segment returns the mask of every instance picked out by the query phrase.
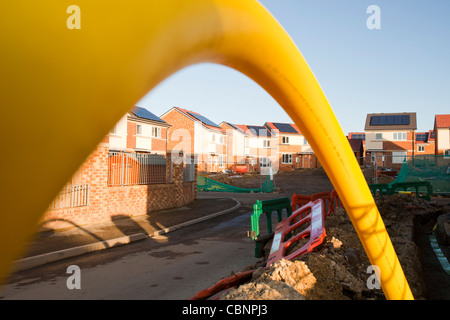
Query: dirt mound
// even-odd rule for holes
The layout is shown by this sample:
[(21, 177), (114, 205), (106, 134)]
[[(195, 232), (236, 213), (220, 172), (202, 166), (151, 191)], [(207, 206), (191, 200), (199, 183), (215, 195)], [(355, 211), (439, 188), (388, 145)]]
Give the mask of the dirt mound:
[[(268, 268), (258, 268), (255, 272), (251, 282), (228, 291), (220, 299), (246, 299), (251, 300), (272, 299), (343, 300), (351, 300), (386, 299), (381, 289), (377, 288), (377, 283), (374, 279), (374, 272), (357, 234), (345, 210), (338, 208), (336, 212), (327, 218), (326, 223), (327, 236), (323, 244), (314, 251), (291, 261), (284, 260), (278, 261)], [(376, 199), (377, 205), (415, 299), (424, 299), (426, 294), (418, 248), (414, 242), (414, 216), (422, 211), (433, 210), (438, 204), (403, 194), (397, 194), (392, 196)]]

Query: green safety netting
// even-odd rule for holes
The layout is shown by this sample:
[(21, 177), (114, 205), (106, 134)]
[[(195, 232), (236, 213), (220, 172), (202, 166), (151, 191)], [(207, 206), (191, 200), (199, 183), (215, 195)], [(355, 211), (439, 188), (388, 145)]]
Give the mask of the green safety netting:
[(395, 181), (391, 182), (389, 185), (396, 183), (414, 182), (421, 181), (428, 181), (432, 185), (432, 194), (450, 194), (450, 156), (437, 156), (431, 155), (427, 156), (423, 156), (416, 156), (408, 158), (403, 164)]
[(274, 191), (274, 185), (269, 175), (266, 178), (264, 183), (261, 188), (254, 188), (256, 189), (248, 188), (243, 188), (230, 185), (218, 182), (207, 177), (201, 175), (197, 175), (197, 190), (200, 191), (228, 192), (239, 193), (269, 193)]

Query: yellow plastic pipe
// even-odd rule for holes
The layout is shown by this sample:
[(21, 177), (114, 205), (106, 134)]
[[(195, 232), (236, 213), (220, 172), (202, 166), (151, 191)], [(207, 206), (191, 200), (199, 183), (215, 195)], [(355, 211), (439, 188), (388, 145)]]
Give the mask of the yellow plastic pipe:
[[(2, 210), (0, 218), (0, 277), (6, 277), (11, 271), (12, 262), (23, 254), (46, 208), (75, 171), (120, 118), (151, 89), (174, 72), (194, 63), (211, 62), (231, 67), (250, 77), (272, 95), (300, 128), (311, 145), (341, 198), (371, 262), (380, 268), (382, 289), (388, 299), (413, 299), (411, 292), (391, 242), (368, 187), (339, 124), (311, 70), (289, 36), (264, 7), (254, 0), (224, 0), (106, 1), (76, 0), (79, 12), (67, 10), (72, 2), (51, 0), (31, 1), (3, 0), (0, 15), (0, 64), (1, 76), (0, 94), (1, 110), (0, 125), (3, 151), (0, 167), (3, 182), (0, 187)], [(79, 29), (69, 27), (78, 16)]]

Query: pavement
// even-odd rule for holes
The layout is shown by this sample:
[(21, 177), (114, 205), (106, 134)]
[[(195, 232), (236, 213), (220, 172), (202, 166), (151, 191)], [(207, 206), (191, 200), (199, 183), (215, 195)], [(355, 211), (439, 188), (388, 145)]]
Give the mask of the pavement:
[(233, 198), (218, 197), (216, 196), (197, 199), (182, 207), (151, 212), (146, 215), (131, 217), (120, 216), (111, 218), (111, 220), (105, 223), (79, 226), (75, 225), (61, 229), (50, 229), (40, 228), (31, 243), (28, 244), (25, 255), (14, 264), (14, 273), (45, 264), (95, 251), (107, 249), (118, 245), (122, 245), (152, 237), (157, 237), (163, 234), (209, 219), (238, 210), (241, 206), (240, 202)]

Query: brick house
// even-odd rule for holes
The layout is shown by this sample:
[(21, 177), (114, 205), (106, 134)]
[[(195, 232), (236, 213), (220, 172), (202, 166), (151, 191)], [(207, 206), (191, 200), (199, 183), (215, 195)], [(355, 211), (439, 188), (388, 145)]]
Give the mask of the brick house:
[(278, 156), (277, 158), (278, 141), (265, 126), (237, 124), (233, 124), (239, 130), (245, 133), (244, 147), (245, 159), (245, 163), (249, 172), (256, 171), (265, 170), (265, 168), (272, 168), (274, 173), (276, 173), (278, 169)]
[(371, 157), (373, 163), (376, 158), (378, 166), (398, 168), (408, 156), (412, 156), (416, 154), (415, 130), (417, 129), (416, 118), (416, 113), (412, 112), (408, 113), (388, 113), (368, 114), (366, 118), (365, 129), (366, 155)]
[(362, 140), (363, 148), (363, 155), (361, 156), (364, 156), (365, 152), (365, 141), (366, 139), (365, 132), (349, 132), (347, 137), (348, 137), (349, 140), (353, 139), (357, 139)]
[(152, 153), (165, 155), (167, 150), (167, 132), (170, 125), (146, 109), (141, 107), (135, 107), (132, 111), (128, 112), (111, 130), (109, 134), (109, 149), (112, 151), (119, 151)]
[(360, 165), (364, 165), (364, 149), (363, 140), (361, 139), (352, 138), (348, 138), (350, 145), (355, 156), (355, 157)]
[(441, 115), (435, 115), (434, 129), (435, 133), (435, 155), (450, 155), (450, 114), (443, 114)]
[(173, 154), (176, 158), (181, 150), (185, 156), (193, 157), (198, 165), (198, 170), (204, 172), (219, 172), (226, 169), (226, 155), (227, 139), (226, 130), (221, 127), (199, 113), (177, 107), (173, 107), (162, 115), (160, 118), (171, 125), (168, 131), (168, 150)]
[(278, 154), (279, 170), (284, 171), (291, 171), (300, 168), (316, 168), (320, 165), (312, 149), (304, 136), (295, 124), (287, 123), (282, 123), (266, 122), (265, 125), (277, 141), (278, 148), (277, 152)]
[(194, 163), (188, 166), (183, 163), (175, 163), (171, 161), (170, 154), (166, 154), (166, 136), (169, 125), (144, 108), (135, 108), (123, 117), (90, 155), (68, 183), (54, 200), (45, 214), (41, 222), (42, 227), (57, 228), (106, 222), (118, 218), (150, 214), (151, 211), (178, 207), (191, 202), (196, 198), (196, 168)]
[(415, 132), (415, 147), (416, 147), (414, 155), (416, 156), (427, 155), (435, 155), (435, 132), (434, 130), (430, 130), (427, 132)]
[[(226, 143), (226, 169), (231, 170), (235, 173), (238, 166), (247, 166), (248, 164), (246, 161), (247, 156), (249, 156), (249, 151), (248, 144), (249, 134), (245, 132), (240, 128), (233, 124), (225, 121), (223, 121), (218, 125), (226, 131), (227, 138)], [(249, 172), (250, 168), (246, 167), (247, 171)], [(253, 155), (256, 156), (257, 154)]]

